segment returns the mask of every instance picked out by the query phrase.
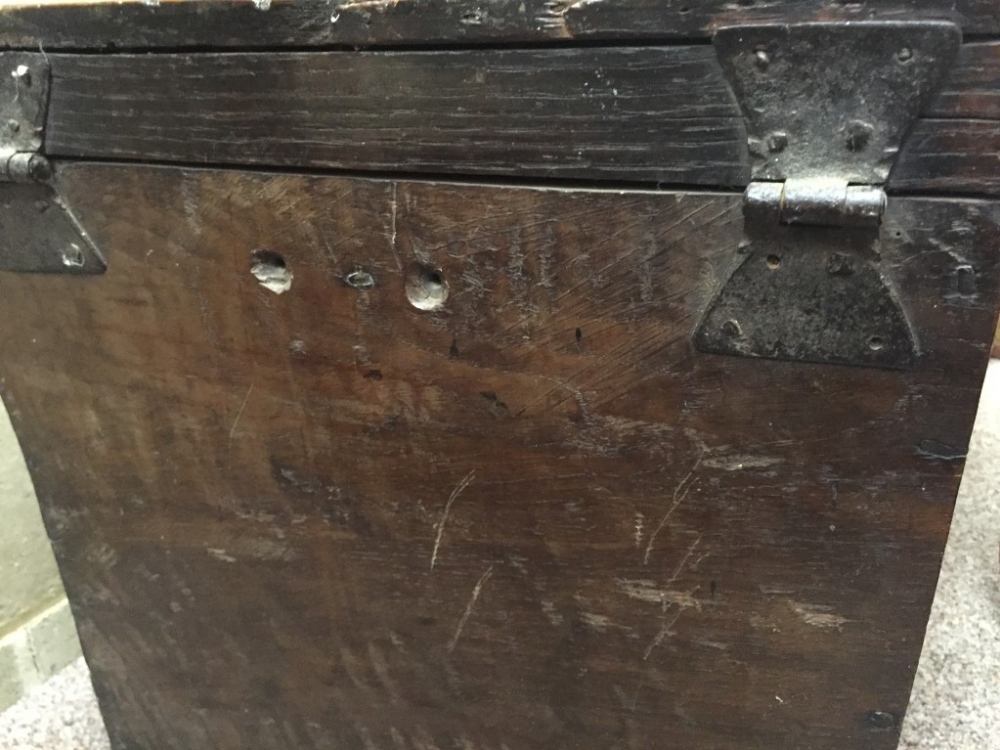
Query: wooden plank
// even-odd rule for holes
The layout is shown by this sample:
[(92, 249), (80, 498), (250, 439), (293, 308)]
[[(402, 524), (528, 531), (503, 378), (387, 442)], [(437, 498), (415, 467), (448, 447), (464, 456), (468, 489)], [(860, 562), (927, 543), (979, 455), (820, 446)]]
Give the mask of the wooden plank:
[(997, 194), (1000, 190), (1000, 165), (996, 155), (1000, 150), (1000, 128), (996, 121), (960, 121), (944, 119), (940, 120), (920, 120), (907, 140), (905, 158), (900, 159), (891, 174), (890, 185), (900, 190), (930, 190)]
[[(922, 353), (916, 370), (893, 372), (696, 354), (689, 337), (712, 292), (738, 260), (741, 218), (739, 195), (532, 189), (74, 164), (61, 170), (58, 188), (110, 260), (102, 278), (0, 276), (0, 386), (27, 457), (115, 746), (205, 750), (436, 747), (605, 750), (609, 747), (732, 750), (894, 748), (937, 576), (995, 320), (998, 292), (998, 206), (991, 202), (904, 198), (890, 200), (883, 238), (882, 263), (916, 330)], [(414, 264), (436, 269), (450, 292), (442, 311), (418, 311), (407, 301), (407, 277)], [(280, 253), (294, 279), (282, 296), (262, 288), (251, 274), (253, 252)], [(357, 269), (371, 274), (375, 285), (358, 291), (342, 281)], [(972, 265), (976, 279), (957, 286), (958, 266)]]
[(989, 119), (1000, 119), (1000, 42), (964, 44), (960, 49), (959, 57), (945, 84), (926, 113), (930, 116), (952, 118)]
[(153, 4), (135, 2), (3, 7), (0, 11), (0, 44), (29, 49), (108, 48), (261, 48), (326, 46), (499, 43), (587, 40), (686, 40), (706, 37), (721, 25), (747, 22), (937, 18), (956, 20), (971, 35), (1000, 35), (1000, 21), (993, 0), (869, 0), (863, 3), (840, 0), (770, 0), (766, 3), (725, 0), (469, 0), (350, 0), (330, 3), (325, 0), (196, 0)]
[[(743, 120), (710, 45), (691, 46), (367, 53), (281, 53), (122, 55), (50, 55), (53, 79), (45, 149), (52, 156), (267, 166), (657, 182), (727, 187), (745, 185), (749, 177)], [(953, 74), (902, 151), (893, 185), (910, 190), (947, 188), (957, 192), (1000, 193), (1000, 161), (993, 158), (1000, 135), (999, 43), (965, 45)]]
[(275, 53), (215, 55), (50, 56), (53, 80), (45, 148), (53, 156), (379, 170), (734, 184), (746, 181), (744, 124), (710, 46), (646, 48), (368, 53)]

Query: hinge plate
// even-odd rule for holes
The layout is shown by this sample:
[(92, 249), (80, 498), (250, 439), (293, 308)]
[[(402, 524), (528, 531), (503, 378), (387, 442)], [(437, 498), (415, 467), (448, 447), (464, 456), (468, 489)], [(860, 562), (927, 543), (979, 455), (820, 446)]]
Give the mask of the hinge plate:
[(700, 351), (752, 357), (909, 370), (915, 363), (917, 350), (908, 321), (893, 291), (885, 282), (876, 266), (870, 235), (827, 228), (785, 227), (767, 236), (757, 236), (744, 248), (746, 256), (710, 305), (695, 334), (695, 345)]
[(713, 41), (721, 67), (740, 105), (747, 128), (753, 180), (839, 178), (853, 184), (884, 185), (905, 136), (931, 94), (936, 90), (955, 58), (962, 35), (956, 25), (941, 21), (899, 21), (887, 22), (775, 24), (719, 28)]
[(884, 186), (905, 136), (956, 57), (961, 32), (951, 23), (914, 21), (743, 26), (719, 29), (714, 40), (718, 58), (743, 112), (748, 134), (751, 181), (744, 198), (745, 240), (739, 251), (746, 256), (708, 305), (693, 338), (696, 349), (709, 353), (823, 363), (906, 369), (915, 366), (918, 348), (904, 309), (880, 270), (880, 225), (885, 203)]
[(49, 64), (42, 53), (4, 52), (0, 54), (0, 271), (81, 274), (85, 275), (103, 273), (106, 267), (101, 255), (49, 182), (53, 175), (49, 164), (42, 154), (49, 83)]
[(54, 190), (47, 185), (33, 184), (0, 183), (0, 270), (27, 273), (51, 273), (88, 275), (104, 273), (106, 264), (94, 245)]
[(49, 65), (41, 53), (3, 52), (0, 56), (0, 152), (37, 152), (41, 151), (49, 85)]

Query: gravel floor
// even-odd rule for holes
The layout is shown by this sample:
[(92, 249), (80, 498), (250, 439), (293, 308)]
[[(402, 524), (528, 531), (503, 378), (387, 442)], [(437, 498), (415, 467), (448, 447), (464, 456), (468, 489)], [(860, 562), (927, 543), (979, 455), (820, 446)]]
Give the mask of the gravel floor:
[(86, 665), (82, 658), (72, 665), (29, 693), (19, 702), (0, 715), (0, 750), (110, 750), (110, 746), (91, 686)]
[(901, 741), (900, 750), (994, 750), (1000, 746), (1000, 565), (997, 558), (1000, 545), (1000, 359), (990, 364), (982, 398), (926, 638)]
[[(990, 367), (954, 522), (909, 712), (904, 727), (900, 750), (992, 750), (1000, 745), (1000, 575), (998, 571), (998, 546), (1000, 542), (1000, 360)], [(96, 705), (85, 664), (81, 659), (0, 715), (0, 750), (111, 750)]]

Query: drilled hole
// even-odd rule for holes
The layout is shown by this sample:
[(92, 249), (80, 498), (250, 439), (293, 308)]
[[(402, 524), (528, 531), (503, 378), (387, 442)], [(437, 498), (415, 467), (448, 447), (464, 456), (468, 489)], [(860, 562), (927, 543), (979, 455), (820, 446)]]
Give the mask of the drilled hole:
[(884, 348), (884, 342), (882, 338), (878, 336), (873, 336), (869, 339), (868, 344), (869, 348), (873, 351), (879, 351)]
[(257, 279), (261, 286), (277, 294), (282, 294), (290, 289), (293, 277), (291, 270), (287, 268), (286, 264), (281, 255), (267, 250), (256, 250), (252, 255), (251, 273)]
[(775, 270), (779, 268), (781, 264), (781, 259), (778, 255), (772, 254), (766, 257), (766, 263), (771, 270)]
[(913, 59), (914, 55), (912, 49), (908, 47), (903, 47), (897, 52), (896, 57), (897, 61), (904, 64), (909, 62)]
[(407, 298), (411, 305), (420, 310), (431, 311), (441, 309), (448, 297), (448, 286), (440, 270), (428, 265), (414, 264), (410, 269), (407, 275), (406, 286), (405, 290)]
[(345, 275), (344, 280), (347, 285), (355, 289), (360, 290), (372, 288), (375, 284), (375, 280), (372, 274), (362, 269), (357, 269)]

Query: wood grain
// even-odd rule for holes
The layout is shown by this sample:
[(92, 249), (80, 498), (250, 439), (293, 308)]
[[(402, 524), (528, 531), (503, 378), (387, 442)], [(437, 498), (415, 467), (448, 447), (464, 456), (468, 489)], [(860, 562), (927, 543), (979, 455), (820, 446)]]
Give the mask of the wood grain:
[[(883, 271), (899, 292), (921, 345), (922, 359), (910, 373), (695, 354), (689, 336), (712, 292), (736, 262), (742, 222), (737, 194), (534, 189), (148, 168), (76, 165), (59, 170), (58, 187), (110, 262), (102, 278), (0, 276), (0, 384), (36, 485), (115, 747), (155, 750), (433, 748), (774, 750), (780, 748), (889, 750), (894, 748), (931, 601), (995, 321), (998, 292), (998, 206), (987, 201), (891, 199), (883, 237)], [(416, 311), (406, 300), (406, 276), (415, 263), (438, 269), (450, 295), (439, 312)], [(255, 249), (281, 254), (294, 281), (280, 297), (261, 287), (249, 271)], [(358, 291), (343, 282), (356, 269), (372, 274), (375, 286)], [(957, 286), (958, 266), (973, 265), (975, 281)]]
[[(165, 54), (161, 55), (49, 55), (53, 79), (45, 148), (50, 155), (79, 158), (455, 174), (689, 184), (724, 187), (745, 185), (749, 177), (744, 122), (710, 45), (658, 47), (362, 53)], [(1000, 192), (1000, 161), (993, 157), (1000, 145), (999, 43), (966, 44), (954, 71), (905, 144), (891, 186), (907, 190), (946, 190), (983, 194)]]
[(1000, 19), (993, 0), (767, 0), (498, 0), (397, 0), (388, 3), (381, 0), (280, 0), (252, 3), (247, 0), (195, 0), (151, 5), (136, 2), (0, 7), (0, 44), (35, 50), (40, 44), (47, 49), (244, 48), (277, 48), (281, 47), (514, 43), (585, 40), (685, 40), (705, 38), (721, 25), (773, 21), (901, 19), (927, 18), (955, 20), (969, 35), (1000, 35)]

